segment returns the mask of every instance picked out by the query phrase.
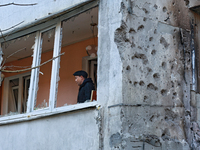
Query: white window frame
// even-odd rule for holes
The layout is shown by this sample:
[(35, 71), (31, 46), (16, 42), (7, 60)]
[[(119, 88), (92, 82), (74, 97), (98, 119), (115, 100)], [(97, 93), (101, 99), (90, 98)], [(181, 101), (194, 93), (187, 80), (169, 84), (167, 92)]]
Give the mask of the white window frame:
[[(53, 51), (53, 57), (55, 57), (59, 55), (60, 54), (55, 52), (57, 52), (59, 48), (57, 42), (57, 41), (61, 38), (57, 35), (60, 34), (60, 27), (61, 29), (60, 22), (55, 26), (52, 26), (48, 28), (41, 31), (38, 31), (36, 35), (34, 50), (32, 67), (35, 67), (40, 65), (40, 62), (42, 50), (42, 39), (41, 37), (44, 32), (49, 30), (55, 28), (54, 46)], [(31, 74), (31, 79), (29, 91), (28, 102), (27, 109), (27, 113), (35, 111), (34, 110), (34, 109), (36, 102), (38, 85), (39, 77), (39, 68), (35, 68), (37, 69), (32, 69)], [(50, 88), (49, 105), (49, 107), (43, 109), (44, 110), (49, 111), (49, 108), (52, 110), (53, 109), (51, 105), (53, 102), (51, 101), (55, 101), (55, 97), (53, 100), (52, 96), (51, 98), (52, 94), (55, 94), (55, 91), (52, 90), (56, 88), (54, 87), (55, 78), (55, 72), (57, 73), (58, 70), (54, 71), (52, 70), (55, 69), (55, 61), (56, 59), (54, 59), (52, 63), (51, 81)], [(58, 59), (60, 58), (56, 58)]]
[(9, 77), (5, 78), (4, 81), (4, 85), (3, 89), (4, 88), (3, 103), (3, 113), (6, 114), (8, 113), (8, 106), (9, 90), (9, 84), (10, 80), (12, 80), (18, 78), (19, 80), (19, 90), (18, 101), (19, 99), (18, 104), (18, 111), (22, 110), (21, 109), (21, 102), (23, 95), (22, 97), (23, 93), (23, 83), (22, 85), (23, 78), (24, 76), (31, 75), (31, 74), (32, 73), (28, 72), (26, 73), (25, 73)]
[[(10, 116), (0, 117), (0, 125), (3, 124), (12, 123), (22, 121), (30, 120), (42, 117), (71, 111), (78, 110), (86, 108), (95, 107), (99, 107), (99, 106), (96, 101), (91, 102), (87, 103), (82, 103), (73, 105), (69, 105), (60, 107), (54, 107), (56, 106), (57, 94), (58, 83), (59, 77), (60, 57), (57, 58), (53, 60), (52, 61), (52, 66), (51, 77), (50, 88), (49, 103), (49, 107), (43, 109), (35, 110), (34, 109), (35, 102), (37, 95), (37, 91), (38, 81), (39, 77), (38, 76), (39, 68), (33, 69), (31, 71), (30, 85), (29, 90), (27, 106), (27, 112), (23, 114), (19, 114)], [(75, 14), (72, 12), (68, 14), (64, 15), (57, 19), (54, 19), (54, 24), (51, 20), (49, 23), (45, 23), (45, 29), (41, 30), (37, 30), (36, 36), (35, 39), (35, 43), (33, 57), (32, 67), (37, 67), (40, 63), (40, 56), (39, 58), (41, 51), (41, 34), (46, 31), (52, 28), (55, 28), (54, 46), (53, 51), (53, 57), (57, 57), (60, 54), (61, 50), (62, 33), (62, 29), (61, 25), (62, 21), (75, 15), (81, 13), (81, 11), (74, 10)], [(98, 5), (97, 1), (90, 5), (91, 8)], [(8, 105), (8, 102), (4, 101), (5, 99), (4, 97), (2, 102), (6, 104), (4, 105)], [(4, 95), (8, 94), (8, 90), (4, 90)], [(89, 8), (85, 7), (82, 11), (86, 10)], [(16, 38), (16, 35), (14, 34), (12, 39)], [(7, 81), (5, 79), (4, 83), (5, 85)], [(28, 33), (23, 31), (24, 32), (21, 33), (26, 34)], [(39, 28), (42, 29), (40, 25), (39, 24)], [(0, 40), (0, 44), (1, 46), (1, 42)]]

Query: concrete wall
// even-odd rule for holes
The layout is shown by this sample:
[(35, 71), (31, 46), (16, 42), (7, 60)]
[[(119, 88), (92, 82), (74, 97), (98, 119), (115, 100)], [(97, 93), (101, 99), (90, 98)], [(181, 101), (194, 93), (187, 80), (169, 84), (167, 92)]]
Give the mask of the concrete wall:
[[(112, 147), (112, 141), (110, 147), (110, 138), (113, 133), (120, 132), (121, 127), (120, 112), (120, 108), (114, 109), (107, 108), (112, 105), (122, 103), (122, 62), (120, 58), (119, 51), (117, 50), (117, 46), (114, 42), (114, 33), (116, 29), (120, 26), (121, 20), (122, 15), (119, 13), (120, 9), (120, 0), (115, 0), (115, 3), (111, 0), (101, 0), (99, 5), (99, 9), (98, 40), (98, 66), (97, 97), (98, 103), (102, 105), (101, 112), (102, 119), (101, 126), (100, 139), (99, 143), (100, 145), (100, 149), (106, 150), (110, 150)], [(117, 143), (119, 142), (113, 141)]]
[(95, 109), (91, 108), (92, 109), (87, 109), (78, 111), (65, 113), (30, 121), (27, 122), (17, 123), (0, 126), (0, 130), (1, 134), (0, 139), (0, 150), (62, 150), (66, 149), (71, 150), (93, 150), (98, 149), (98, 139), (99, 141), (97, 120), (98, 113)]
[(199, 7), (200, 3), (200, 1), (198, 0), (189, 0), (191, 1), (186, 1), (188, 4), (190, 8), (195, 7)]
[[(130, 4), (125, 1), (122, 2), (123, 4), (122, 12), (124, 16), (121, 25), (115, 32), (115, 42), (119, 47), (118, 49), (121, 53), (121, 59), (123, 59), (123, 101), (125, 105), (122, 109), (123, 134), (129, 133), (128, 139), (125, 138), (124, 141), (129, 142), (136, 146), (138, 141), (146, 141), (145, 146), (149, 144), (153, 147), (164, 147), (164, 143), (168, 141), (173, 141), (171, 144), (175, 145), (173, 142), (181, 143), (178, 148), (177, 145), (172, 149), (181, 149), (185, 143), (186, 137), (184, 129), (184, 104), (183, 100), (184, 72), (184, 65), (182, 61), (183, 57), (183, 50), (180, 39), (180, 29), (189, 29), (189, 18), (185, 3), (186, 2), (171, 2), (167, 1), (163, 2), (153, 1), (154, 0), (146, 2), (136, 1), (131, 1)], [(132, 12), (127, 11), (130, 6)], [(185, 19), (178, 19), (183, 15)], [(180, 13), (176, 13), (179, 9)], [(137, 146), (141, 146), (139, 142)]]
[[(42, 118), (30, 121), (25, 121), (18, 123), (8, 124), (0, 126), (0, 133), (1, 131), (0, 140), (0, 150), (25, 150), (29, 149), (36, 150), (54, 150), (58, 149), (79, 150), (94, 150), (99, 148), (99, 116), (98, 111), (94, 108), (89, 108), (77, 111), (64, 113)], [(20, 0), (15, 3), (20, 4), (30, 4), (37, 3), (37, 5), (29, 6), (17, 6), (13, 5), (5, 6), (0, 6), (0, 14), (1, 22), (0, 29), (3, 30), (7, 29), (23, 21), (17, 28), (21, 27), (48, 16), (54, 13), (57, 13), (63, 10), (66, 10), (88, 0), (74, 0), (66, 1), (62, 0), (56, 1), (57, 0), (45, 1), (34, 1), (30, 0), (25, 2)], [(82, 46), (86, 47), (90, 41), (86, 41), (88, 42), (77, 46)], [(0, 5), (7, 4), (9, 1), (1, 1)], [(77, 68), (81, 67), (81, 64), (78, 64)], [(86, 55), (85, 50), (83, 55)], [(2, 32), (4, 33), (8, 31)]]
[(148, 0), (121, 0), (114, 2), (101, 0), (99, 11), (99, 24), (99, 59), (98, 98), (104, 107), (101, 112), (104, 118), (102, 132), (103, 136), (101, 141), (104, 149), (159, 149), (190, 149), (189, 146), (195, 149), (199, 146), (198, 139), (198, 132), (199, 127), (197, 123), (196, 103), (198, 99), (197, 93), (191, 94), (192, 90), (190, 86), (192, 82), (191, 57), (191, 39), (191, 26), (195, 25), (192, 21), (195, 15), (189, 8), (189, 1), (184, 1), (172, 0), (168, 1)]
[[(35, 4), (37, 5), (26, 6), (12, 5), (4, 6), (0, 6), (0, 13), (1, 23), (0, 28), (2, 31), (7, 29), (9, 28), (14, 29), (10, 27), (12, 27), (20, 23), (22, 23), (16, 27), (18, 27), (18, 28), (27, 24), (33, 23), (33, 22), (49, 16), (55, 13), (61, 12), (62, 10), (66, 10), (84, 2), (91, 1), (91, 0), (44, 0), (43, 1), (37, 0), (28, 0), (24, 1), (22, 0), (18, 0), (14, 2), (17, 4)], [(6, 0), (2, 0), (0, 3), (0, 5), (9, 4), (10, 2)]]
[[(190, 88), (192, 75), (191, 68), (191, 47), (190, 43), (191, 39), (191, 26), (196, 25), (191, 22), (195, 15), (188, 9), (189, 5), (189, 1), (169, 0), (164, 1), (154, 0), (115, 0), (100, 0), (99, 6), (98, 43), (98, 84), (97, 99), (101, 107), (98, 115), (93, 116), (95, 111), (90, 111), (91, 113), (82, 112), (82, 111), (67, 115), (63, 114), (61, 119), (51, 117), (53, 125), (66, 124), (69, 128), (70, 142), (75, 140), (77, 141), (74, 145), (70, 145), (68, 149), (77, 149), (76, 145), (84, 147), (82, 148), (87, 150), (89, 142), (81, 136), (76, 140), (78, 134), (84, 131), (86, 135), (93, 135), (96, 143), (91, 145), (92, 149), (112, 150), (123, 149), (127, 150), (134, 149), (145, 149), (164, 150), (171, 149), (186, 150), (199, 148), (199, 130), (196, 104), (198, 104), (199, 95)], [(15, 135), (24, 126), (30, 126), (35, 132), (37, 127), (43, 131), (39, 125), (47, 125), (45, 117), (44, 119), (4, 126), (0, 130), (10, 139), (9, 143), (13, 143), (14, 136), (9, 137), (13, 130)], [(75, 125), (78, 123), (84, 123), (83, 130)], [(85, 121), (91, 122), (91, 126), (86, 127)], [(38, 134), (41, 139), (48, 135)], [(36, 133), (28, 129), (26, 133)], [(97, 123), (96, 125), (94, 117), (98, 116)], [(79, 144), (79, 140), (83, 141), (83, 145)], [(63, 126), (59, 132), (64, 131)], [(74, 120), (73, 124), (67, 124)], [(25, 135), (29, 139), (37, 141), (33, 138), (29, 138)], [(67, 121), (63, 123), (62, 119)], [(99, 137), (96, 136), (99, 131)], [(65, 133), (61, 135), (65, 137)]]

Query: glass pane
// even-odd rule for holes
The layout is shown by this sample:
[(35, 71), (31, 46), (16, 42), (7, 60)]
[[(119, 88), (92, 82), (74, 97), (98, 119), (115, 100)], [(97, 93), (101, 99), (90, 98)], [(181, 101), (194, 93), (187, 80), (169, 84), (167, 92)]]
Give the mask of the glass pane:
[(25, 113), (27, 109), (27, 105), (28, 95), (30, 83), (30, 75), (23, 77), (24, 84), (23, 87), (24, 87), (23, 92), (24, 99), (22, 105), (22, 112)]
[[(61, 56), (59, 74), (60, 80), (58, 84), (58, 91), (56, 107), (66, 106), (67, 105), (76, 104), (77, 102), (77, 97), (79, 89), (79, 88), (75, 82), (74, 78), (73, 73), (79, 70), (82, 70), (82, 58), (86, 56), (90, 57), (89, 54), (86, 49), (88, 46), (92, 45), (92, 51), (94, 50), (95, 56), (97, 52), (96, 46), (97, 48), (97, 37), (98, 11), (98, 7), (95, 8), (91, 9), (86, 12), (82, 13), (75, 17), (68, 20), (62, 22), (62, 30), (63, 32), (61, 53), (65, 52), (65, 56)], [(90, 74), (88, 69), (88, 71), (87, 70), (89, 76)]]
[(15, 87), (19, 86), (19, 79), (18, 78), (16, 79), (10, 80), (10, 85), (11, 87)]
[(13, 89), (14, 101), (15, 99), (16, 112), (18, 112), (18, 89)]
[[(49, 107), (49, 100), (50, 84), (51, 78), (52, 60), (44, 65), (42, 65), (39, 69), (39, 79), (37, 95), (37, 100), (35, 105), (34, 110), (42, 109), (46, 107)], [(51, 59), (52, 59), (53, 55), (53, 51), (55, 34), (55, 29), (51, 29), (43, 33), (41, 39), (42, 39), (41, 46), (41, 63), (39, 64), (42, 64)]]
[(18, 114), (18, 92), (19, 84), (19, 80), (18, 78), (16, 79), (10, 80), (9, 85), (9, 90), (8, 105), (8, 115)]

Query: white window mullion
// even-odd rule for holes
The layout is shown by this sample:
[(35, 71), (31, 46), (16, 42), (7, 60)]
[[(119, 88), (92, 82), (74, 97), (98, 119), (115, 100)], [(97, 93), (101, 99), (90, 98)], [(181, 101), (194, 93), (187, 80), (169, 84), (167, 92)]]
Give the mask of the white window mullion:
[(9, 80), (5, 78), (4, 83), (4, 87), (3, 100), (3, 114), (7, 114), (8, 112), (8, 101), (9, 87)]
[(29, 88), (30, 84), (30, 81), (29, 82), (29, 87), (27, 84), (28, 80), (30, 80), (30, 75), (29, 77), (26, 77), (24, 81), (24, 99), (23, 97), (24, 101), (23, 99), (23, 105), (22, 103), (24, 110), (27, 110), (27, 105), (28, 103), (27, 102), (29, 89), (30, 87)]
[[(40, 67), (35, 68), (37, 69), (33, 69), (35, 70), (35, 74), (34, 75), (35, 81), (33, 87), (34, 88), (33, 93), (33, 97), (31, 111), (33, 111), (36, 104), (37, 99), (37, 95), (38, 89), (39, 88), (38, 85), (39, 81), (39, 77)], [(42, 47), (43, 40), (42, 37), (42, 33), (40, 32), (38, 39), (39, 43), (38, 41), (37, 49), (36, 64), (36, 66), (39, 66), (41, 61)]]
[[(38, 74), (38, 68), (34, 69), (32, 69), (31, 72), (30, 86), (29, 91), (28, 97), (27, 112), (29, 112), (33, 111), (34, 107), (34, 103), (36, 98), (36, 91), (37, 87), (38, 77), (37, 72)], [(36, 33), (35, 42), (33, 56), (33, 60), (32, 67), (34, 67), (38, 65), (40, 63), (38, 62), (39, 60), (40, 47), (41, 35), (39, 31)]]
[[(59, 77), (59, 69), (60, 57), (58, 57), (59, 58), (54, 59), (52, 63), (51, 81), (50, 91), (49, 100), (49, 104), (51, 111), (52, 111), (56, 104), (57, 94), (57, 89), (58, 85), (57, 85)], [(61, 22), (59, 22), (56, 26), (55, 35), (54, 46), (53, 57), (57, 57), (60, 54), (61, 48), (61, 44), (62, 34), (61, 29), (62, 31), (61, 26)]]

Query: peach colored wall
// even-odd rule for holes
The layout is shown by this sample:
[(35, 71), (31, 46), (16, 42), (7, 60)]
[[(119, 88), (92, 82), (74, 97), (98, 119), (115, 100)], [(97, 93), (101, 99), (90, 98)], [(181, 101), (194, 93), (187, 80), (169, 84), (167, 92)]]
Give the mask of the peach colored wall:
[(82, 68), (82, 57), (87, 56), (86, 49), (85, 49), (88, 45), (93, 44), (94, 40), (95, 39), (91, 39), (87, 40), (67, 46), (62, 48), (62, 52), (65, 52), (65, 56), (61, 56), (60, 71), (60, 80), (58, 88), (57, 105), (57, 107), (63, 106), (65, 104), (73, 104), (77, 103), (78, 88), (79, 88), (75, 81), (73, 74), (75, 71), (83, 69)]
[[(60, 69), (60, 74), (59, 72), (60, 80), (58, 86), (57, 107), (63, 106), (63, 105), (67, 103), (68, 105), (77, 103), (77, 99), (78, 89), (79, 88), (75, 82), (74, 79), (73, 73), (78, 70), (82, 70), (82, 57), (87, 56), (86, 50), (85, 49), (87, 45), (93, 44), (94, 39), (89, 39), (84, 41), (80, 42), (67, 46), (63, 47), (61, 51), (66, 53), (64, 54), (66, 55), (61, 56)], [(37, 101), (36, 105), (37, 107), (39, 103), (40, 105), (44, 100), (45, 99), (48, 105), (49, 92), (50, 88), (51, 65), (51, 62), (41, 67), (41, 71), (44, 75), (40, 74), (39, 79), (39, 88), (37, 96)], [(11, 65), (20, 66), (31, 66), (32, 62), (32, 58), (31, 57), (16, 61), (6, 64), (7, 66), (13, 64)], [(43, 62), (47, 60), (52, 58), (52, 51), (42, 54), (42, 58), (41, 62)], [(13, 76), (16, 75), (21, 73), (4, 73), (5, 77)], [(3, 106), (3, 105), (1, 100), (1, 111)], [(0, 90), (3, 91), (3, 89)]]
[[(37, 98), (36, 106), (37, 108), (39, 104), (41, 108), (41, 104), (45, 101), (47, 104), (48, 107), (49, 105), (49, 101), (50, 85), (51, 74), (52, 66), (52, 62), (50, 62), (40, 67), (40, 71), (41, 73), (39, 75), (39, 80)], [(51, 52), (44, 53), (42, 54), (41, 59), (41, 63), (42, 63), (52, 58), (53, 56), (53, 51), (49, 51)]]
[[(27, 66), (31, 67), (32, 63), (32, 57), (27, 57), (29, 58), (23, 58), (25, 59), (18, 60), (11, 62), (5, 64), (5, 66), (13, 66), (11, 65), (16, 66), (21, 66), (21, 67), (25, 66), (23, 67)], [(14, 76), (22, 73), (26, 73), (24, 72), (14, 73), (4, 73), (3, 71), (3, 73), (5, 76), (6, 77)], [(15, 70), (19, 70), (24, 69), (26, 68), (15, 68)], [(31, 70), (27, 71), (26, 72), (31, 72)], [(6, 68), (6, 70), (9, 70), (9, 68)]]

